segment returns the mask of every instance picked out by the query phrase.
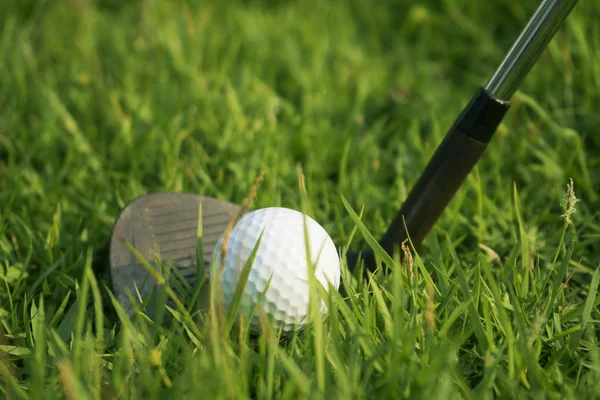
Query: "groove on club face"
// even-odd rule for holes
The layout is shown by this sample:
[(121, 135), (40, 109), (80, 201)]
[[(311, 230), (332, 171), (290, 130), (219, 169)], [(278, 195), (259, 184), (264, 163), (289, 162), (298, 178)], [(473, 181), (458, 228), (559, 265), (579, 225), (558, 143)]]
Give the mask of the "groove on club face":
[(127, 291), (135, 297), (136, 286), (143, 298), (149, 294), (156, 285), (153, 278), (124, 245), (121, 240), (129, 241), (153, 267), (157, 268), (156, 261), (157, 255), (164, 265), (170, 264), (178, 268), (178, 272), (192, 286), (196, 279), (196, 247), (199, 203), (202, 203), (203, 255), (205, 263), (209, 262), (213, 249), (221, 235), (227, 227), (231, 218), (241, 210), (240, 206), (226, 201), (191, 194), (169, 193), (156, 193), (143, 196), (131, 202), (123, 209), (116, 222), (111, 240), (110, 249), (111, 277), (113, 290), (119, 302), (131, 313), (132, 307)]

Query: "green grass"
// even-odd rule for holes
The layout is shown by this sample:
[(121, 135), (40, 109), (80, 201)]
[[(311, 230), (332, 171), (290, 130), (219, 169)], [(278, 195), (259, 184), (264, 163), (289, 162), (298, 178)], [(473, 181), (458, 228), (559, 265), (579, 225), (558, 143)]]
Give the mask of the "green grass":
[[(600, 2), (581, 0), (524, 83), (487, 152), (410, 263), (390, 253), (392, 274), (361, 281), (344, 271), (340, 292), (330, 295), (331, 315), (302, 334), (280, 341), (275, 331), (253, 339), (212, 313), (205, 322), (191, 325), (178, 308), (153, 321), (141, 314), (130, 320), (114, 303), (107, 269), (110, 230), (122, 206), (139, 195), (159, 190), (198, 193), (242, 203), (261, 170), (266, 175), (252, 206), (308, 207), (341, 249), (358, 249), (382, 233), (463, 106), (491, 74), (536, 7), (536, 2), (425, 0), (418, 2), (355, 0), (344, 2), (296, 1), (215, 2), (151, 1), (29, 1), (5, 0), (0, 9), (0, 397), (9, 399), (192, 398), (591, 398), (600, 396), (599, 304), (600, 254), (600, 94)], [(578, 200), (571, 224), (565, 224), (565, 196), (571, 178)], [(305, 175), (306, 200), (298, 184), (298, 164)], [(200, 318), (194, 306), (187, 304), (194, 320)]]

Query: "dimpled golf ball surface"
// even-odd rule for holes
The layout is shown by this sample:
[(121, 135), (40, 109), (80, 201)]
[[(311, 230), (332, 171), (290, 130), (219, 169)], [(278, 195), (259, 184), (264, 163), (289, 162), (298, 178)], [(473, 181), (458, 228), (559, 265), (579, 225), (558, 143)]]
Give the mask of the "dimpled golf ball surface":
[[(340, 280), (340, 263), (335, 245), (325, 230), (314, 220), (298, 211), (286, 208), (272, 207), (250, 212), (243, 216), (233, 228), (227, 242), (225, 262), (221, 262), (221, 249), (224, 238), (224, 233), (216, 245), (212, 255), (215, 268), (223, 268), (221, 280), (225, 306), (229, 306), (233, 298), (241, 271), (256, 245), (262, 232), (262, 237), (248, 277), (237, 313), (249, 318), (257, 303), (261, 302), (250, 322), (251, 330), (258, 331), (260, 324), (260, 310), (264, 311), (269, 316), (274, 328), (288, 331), (306, 326), (308, 322), (310, 289), (308, 280), (309, 266), (307, 259), (305, 235), (305, 220), (311, 258), (317, 280), (329, 291), (329, 282), (338, 291)], [(321, 298), (321, 314), (328, 312), (324, 302)], [(262, 300), (260, 299), (271, 277), (271, 282)]]

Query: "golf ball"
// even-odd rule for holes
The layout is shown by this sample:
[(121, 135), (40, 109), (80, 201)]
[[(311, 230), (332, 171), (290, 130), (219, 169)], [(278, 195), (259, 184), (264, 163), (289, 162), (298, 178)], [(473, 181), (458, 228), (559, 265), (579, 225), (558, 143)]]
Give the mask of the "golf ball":
[[(300, 329), (308, 325), (310, 291), (309, 282), (309, 266), (313, 264), (316, 279), (329, 291), (329, 283), (338, 290), (340, 282), (340, 262), (336, 247), (324, 228), (313, 219), (296, 210), (278, 207), (271, 207), (252, 211), (244, 215), (235, 225), (230, 233), (226, 246), (225, 261), (222, 260), (222, 246), (225, 234), (221, 235), (212, 254), (212, 268), (223, 270), (213, 270), (211, 274), (220, 274), (225, 308), (228, 308), (233, 299), (240, 274), (258, 241), (261, 237), (240, 302), (238, 313), (250, 318), (250, 329), (257, 332), (260, 327), (260, 315), (263, 311), (270, 319), (274, 328), (290, 331), (296, 327)], [(327, 313), (325, 302), (321, 299), (321, 316)], [(310, 253), (312, 263), (307, 262), (306, 242)], [(269, 279), (272, 279), (268, 288), (265, 293)], [(305, 241), (305, 226), (308, 239)]]

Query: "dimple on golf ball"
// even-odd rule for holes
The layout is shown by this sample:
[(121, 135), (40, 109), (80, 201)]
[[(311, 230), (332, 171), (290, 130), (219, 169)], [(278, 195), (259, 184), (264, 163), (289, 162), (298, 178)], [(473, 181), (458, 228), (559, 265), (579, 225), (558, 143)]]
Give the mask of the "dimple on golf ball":
[[(310, 289), (306, 245), (308, 245), (316, 279), (328, 290), (330, 283), (337, 291), (340, 283), (340, 262), (336, 247), (324, 228), (313, 219), (298, 211), (280, 207), (270, 207), (252, 211), (244, 215), (235, 225), (231, 231), (226, 246), (226, 253), (224, 263), (222, 259), (222, 246), (225, 234), (221, 235), (212, 254), (212, 264), (215, 269), (210, 276), (221, 276), (224, 305), (227, 309), (232, 302), (240, 274), (262, 234), (261, 240), (251, 267), (238, 310), (238, 314), (250, 318), (250, 330), (257, 331), (260, 326), (260, 315), (263, 311), (268, 315), (275, 329), (282, 328), (285, 332), (308, 325)], [(328, 311), (321, 298), (321, 315)], [(268, 288), (262, 297), (270, 278), (271, 280)]]

